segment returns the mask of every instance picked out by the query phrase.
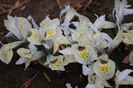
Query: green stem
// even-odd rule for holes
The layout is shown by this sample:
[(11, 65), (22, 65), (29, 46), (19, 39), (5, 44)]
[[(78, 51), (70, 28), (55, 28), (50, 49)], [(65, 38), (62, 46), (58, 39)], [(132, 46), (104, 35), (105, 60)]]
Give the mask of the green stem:
[(51, 80), (45, 72), (44, 73), (45, 78), (49, 81), (47, 82), (51, 82)]

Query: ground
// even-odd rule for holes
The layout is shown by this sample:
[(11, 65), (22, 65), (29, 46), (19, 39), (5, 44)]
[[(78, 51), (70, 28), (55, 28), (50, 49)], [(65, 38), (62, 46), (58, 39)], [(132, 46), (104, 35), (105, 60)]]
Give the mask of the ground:
[[(24, 65), (16, 66), (15, 64), (16, 60), (20, 57), (16, 56), (15, 56), (11, 62), (11, 63), (7, 65), (3, 63), (0, 60), (0, 88), (65, 88), (65, 83), (71, 83), (73, 87), (74, 86), (76, 85), (80, 88), (84, 88), (87, 83), (87, 78), (82, 75), (81, 69), (81, 65), (79, 64), (71, 64), (67, 66), (66, 65), (66, 70), (65, 72), (61, 72), (51, 71), (51, 70), (40, 65), (35, 63), (31, 64), (27, 70), (25, 72), (24, 69)], [(34, 18), (37, 23), (41, 22), (45, 17), (45, 16), (49, 15), (52, 18), (59, 17), (60, 10), (61, 10), (63, 6), (67, 5), (68, 3), (78, 11), (79, 13), (84, 15), (88, 17), (93, 22), (96, 18), (95, 14), (99, 15), (97, 16), (104, 15), (110, 15), (114, 5), (114, 0), (92, 0), (92, 1), (88, 7), (87, 8), (87, 4), (89, 0), (20, 0), (21, 3), (26, 2), (20, 7), (19, 7), (12, 11), (13, 12), (9, 15), (16, 16), (28, 17), (30, 15)], [(120, 60), (121, 61), (125, 56), (133, 47), (131, 45), (130, 50), (128, 50), (121, 49), (121, 53), (119, 55), (117, 49), (111, 54), (114, 55), (110, 58), (114, 58), (115, 61), (121, 65), (117, 66), (121, 68), (119, 69), (131, 68), (133, 68), (129, 66), (124, 64), (119, 63), (119, 61)], [(6, 28), (4, 27), (3, 20), (6, 19), (7, 15), (7, 13), (4, 13), (4, 15), (1, 9), (0, 12), (0, 40), (1, 40), (6, 43), (8, 39), (3, 39), (3, 37), (7, 32)], [(17, 2), (17, 0), (0, 0), (0, 8), (2, 8), (4, 4), (9, 5), (15, 5), (13, 4)], [(131, 21), (133, 21), (133, 16), (128, 16), (130, 17), (126, 17), (126, 22)], [(52, 81), (48, 81), (44, 75), (44, 71), (50, 79)], [(129, 0), (129, 4), (132, 4), (133, 6), (133, 0)], [(59, 6), (56, 1), (60, 1), (60, 3), (62, 7)], [(120, 48), (124, 46), (124, 45), (121, 44)], [(127, 88), (127, 86), (125, 86), (121, 88)], [(118, 57), (121, 59), (117, 60), (116, 60)]]

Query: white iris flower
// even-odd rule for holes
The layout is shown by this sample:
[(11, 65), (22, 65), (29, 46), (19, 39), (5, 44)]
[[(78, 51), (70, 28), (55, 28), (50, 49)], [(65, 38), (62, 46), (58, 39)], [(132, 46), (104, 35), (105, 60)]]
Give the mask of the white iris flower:
[(13, 56), (13, 50), (11, 50), (18, 46), (22, 43), (22, 41), (18, 41), (16, 42), (9, 43), (7, 44), (3, 44), (3, 45), (0, 49), (0, 60), (5, 63), (8, 64), (9, 64)]
[(17, 60), (16, 65), (19, 65), (25, 63), (25, 69), (29, 66), (31, 62), (39, 59), (43, 56), (46, 55), (41, 51), (37, 51), (37, 47), (36, 49), (35, 45), (31, 44), (29, 44), (29, 49), (24, 48), (20, 48), (17, 50), (17, 54), (18, 53), (20, 57), (18, 61)]
[(94, 23), (94, 27), (99, 31), (100, 31), (104, 28), (107, 29), (111, 28), (115, 28), (117, 26), (113, 23), (105, 20), (105, 15), (101, 15), (103, 16), (98, 17)]
[(65, 67), (66, 63), (64, 61), (63, 56), (59, 55), (59, 56), (48, 55), (47, 58), (46, 62), (43, 64), (45, 65), (52, 69), (52, 70), (56, 70), (65, 71), (64, 65)]
[(104, 54), (98, 58), (102, 60), (97, 60), (94, 64), (94, 68), (93, 66), (94, 71), (99, 78), (107, 80), (111, 79), (114, 75), (115, 71), (115, 63), (111, 60), (109, 60), (107, 55), (105, 54)]
[(53, 41), (54, 51), (53, 49), (54, 53), (58, 50), (60, 44), (71, 44), (67, 38), (63, 35), (62, 36), (62, 31), (59, 29), (57, 29), (57, 33), (55, 35), (52, 40)]
[(70, 6), (66, 6), (64, 10), (62, 10), (60, 14), (60, 18), (62, 18), (64, 14), (66, 14), (65, 17), (64, 21), (61, 25), (62, 29), (63, 30), (65, 35), (68, 36), (70, 34), (70, 30), (69, 26), (72, 22), (71, 21), (74, 17), (75, 16), (78, 14), (73, 8), (70, 8)]
[(116, 20), (118, 24), (121, 24), (123, 20), (125, 14), (126, 15), (133, 14), (133, 9), (126, 9), (131, 6), (129, 5), (127, 5), (127, 0), (115, 0), (115, 7), (113, 13), (114, 17), (116, 17)]
[(97, 59), (97, 55), (94, 49), (90, 46), (79, 46), (76, 44), (74, 45), (72, 45), (72, 46), (59, 51), (61, 53), (64, 55), (74, 55), (76, 61), (82, 64), (88, 64), (92, 62)]
[(41, 45), (42, 38), (40, 34), (38, 29), (31, 29), (31, 35), (27, 37), (27, 39), (31, 44), (40, 45)]
[(57, 30), (56, 32), (57, 28), (60, 24), (60, 22), (58, 18), (52, 20), (47, 16), (40, 24), (40, 33), (43, 39), (48, 40), (53, 38), (57, 32)]
[(129, 69), (125, 69), (127, 70), (124, 70), (121, 72), (118, 70), (117, 69), (115, 81), (116, 85), (116, 88), (118, 88), (120, 84), (121, 85), (133, 85), (133, 77), (128, 75), (133, 72), (133, 70)]
[(109, 47), (111, 46), (113, 41), (111, 37), (107, 34), (102, 32), (99, 32), (94, 35), (95, 47), (99, 50), (104, 48)]
[(15, 35), (19, 40), (23, 40), (24, 39), (29, 35), (30, 31), (30, 30), (32, 27), (30, 23), (29, 21), (28, 23), (28, 20), (22, 17), (16, 17), (8, 16), (8, 19), (6, 20), (4, 20), (4, 24), (7, 29), (8, 31), (9, 29), (9, 33), (13, 33), (13, 35)]

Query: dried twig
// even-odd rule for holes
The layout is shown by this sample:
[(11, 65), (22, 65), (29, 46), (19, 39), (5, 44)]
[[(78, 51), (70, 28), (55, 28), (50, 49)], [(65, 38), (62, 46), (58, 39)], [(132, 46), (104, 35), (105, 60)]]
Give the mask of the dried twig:
[(34, 76), (28, 79), (20, 88), (27, 88), (30, 84), (35, 78), (39, 73), (38, 71)]
[(89, 0), (83, 9), (83, 11), (85, 11), (91, 3), (93, 0)]
[[(18, 1), (13, 5), (8, 5), (4, 4), (0, 6), (2, 6), (0, 9), (4, 12), (1, 14), (0, 15), (5, 14), (9, 15), (15, 10), (22, 7), (22, 9), (24, 5), (30, 2), (30, 0), (25, 0), (22, 2)], [(9, 8), (7, 10), (3, 9), (5, 8)], [(3, 7), (3, 8), (2, 9), (2, 7)]]
[(60, 10), (60, 12), (63, 8), (59, 0), (56, 0), (57, 3)]

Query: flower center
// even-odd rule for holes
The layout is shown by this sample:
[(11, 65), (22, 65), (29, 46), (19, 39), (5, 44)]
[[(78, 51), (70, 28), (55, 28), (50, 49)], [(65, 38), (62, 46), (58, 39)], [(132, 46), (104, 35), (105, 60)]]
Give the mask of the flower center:
[(54, 35), (56, 33), (53, 31), (48, 31), (46, 34), (47, 37), (50, 37)]
[(32, 32), (32, 37), (34, 40), (38, 40), (39, 38), (39, 33), (35, 31), (36, 32)]
[(54, 63), (56, 67), (61, 67), (62, 65), (62, 63), (58, 58)]
[(81, 57), (85, 59), (89, 58), (89, 52), (86, 50), (81, 50), (80, 53)]
[(110, 71), (110, 64), (108, 63), (104, 64), (106, 63), (102, 64), (99, 64), (99, 67), (100, 71), (106, 74), (107, 73)]
[(21, 30), (23, 30), (24, 26), (24, 24), (23, 23), (19, 23), (18, 25), (18, 29)]

